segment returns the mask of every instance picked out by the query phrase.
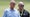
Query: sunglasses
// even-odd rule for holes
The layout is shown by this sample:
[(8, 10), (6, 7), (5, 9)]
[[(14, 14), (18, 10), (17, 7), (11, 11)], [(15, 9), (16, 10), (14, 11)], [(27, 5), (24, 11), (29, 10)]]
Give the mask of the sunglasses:
[(23, 5), (19, 5), (17, 6), (24, 7), (24, 5)]

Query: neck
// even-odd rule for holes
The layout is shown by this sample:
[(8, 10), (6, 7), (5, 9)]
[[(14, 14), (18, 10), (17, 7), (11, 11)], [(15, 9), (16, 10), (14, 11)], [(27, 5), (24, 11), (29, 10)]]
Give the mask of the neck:
[(9, 8), (12, 10), (14, 10), (14, 8)]

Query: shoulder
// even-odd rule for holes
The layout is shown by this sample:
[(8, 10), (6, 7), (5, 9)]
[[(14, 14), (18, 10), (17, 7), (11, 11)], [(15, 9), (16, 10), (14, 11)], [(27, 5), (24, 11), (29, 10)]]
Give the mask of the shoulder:
[(18, 14), (19, 14), (19, 12), (16, 8), (15, 10), (15, 13)]
[(9, 8), (3, 10), (6, 12), (9, 11)]
[(16, 9), (13, 9), (17, 12), (20, 12)]
[(25, 9), (25, 13), (29, 14), (30, 13), (26, 10)]

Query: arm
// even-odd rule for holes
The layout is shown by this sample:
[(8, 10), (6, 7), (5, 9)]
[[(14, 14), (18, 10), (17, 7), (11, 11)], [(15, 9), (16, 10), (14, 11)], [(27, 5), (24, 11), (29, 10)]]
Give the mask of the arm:
[(21, 17), (20, 14), (21, 13), (18, 13), (18, 17)]
[(29, 13), (28, 12), (28, 17), (29, 17)]
[(22, 17), (20, 15), (17, 17)]
[(18, 17), (21, 17), (19, 13)]
[(2, 17), (7, 17), (7, 11), (4, 11), (4, 16)]

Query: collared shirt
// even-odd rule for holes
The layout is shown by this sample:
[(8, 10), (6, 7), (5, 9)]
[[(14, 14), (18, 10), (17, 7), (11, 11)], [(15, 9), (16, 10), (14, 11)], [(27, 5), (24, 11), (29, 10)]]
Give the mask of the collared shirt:
[(16, 9), (12, 10), (10, 9), (6, 9), (4, 13), (4, 16), (2, 17), (20, 17), (20, 16), (17, 10)]

